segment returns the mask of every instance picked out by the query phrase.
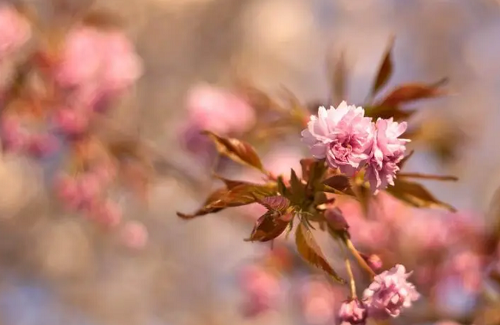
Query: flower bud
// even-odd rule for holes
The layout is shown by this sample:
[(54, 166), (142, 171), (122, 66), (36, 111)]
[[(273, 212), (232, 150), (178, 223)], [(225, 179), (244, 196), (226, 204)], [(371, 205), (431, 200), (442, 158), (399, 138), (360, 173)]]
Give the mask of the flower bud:
[(341, 210), (337, 207), (326, 210), (325, 214), (325, 218), (332, 229), (338, 231), (346, 230), (350, 227), (349, 226), (343, 215)]
[(344, 302), (340, 308), (339, 314), (339, 318), (342, 324), (362, 325), (366, 324), (366, 319), (368, 314), (367, 309), (363, 302), (362, 302), (357, 299), (353, 299)]

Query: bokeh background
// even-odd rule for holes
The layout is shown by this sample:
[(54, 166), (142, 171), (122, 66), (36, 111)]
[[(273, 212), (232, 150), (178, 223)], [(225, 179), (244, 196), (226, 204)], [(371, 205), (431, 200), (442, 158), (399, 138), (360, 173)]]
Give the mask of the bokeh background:
[[(327, 99), (329, 92), (325, 57), (343, 52), (349, 67), (348, 101), (356, 103), (364, 101), (390, 36), (395, 35), (395, 74), (389, 85), (412, 81), (434, 82), (444, 77), (449, 78), (450, 96), (419, 103), (420, 112), (417, 118), (422, 120), (426, 136), (416, 144), (417, 151), (407, 170), (459, 176), (458, 183), (425, 183), (438, 197), (462, 210), (486, 217), (494, 191), (500, 184), (500, 152), (497, 148), (500, 119), (500, 2), (492, 0), (126, 0), (96, 0), (92, 6), (109, 9), (125, 18), (127, 29), (145, 63), (145, 74), (114, 115), (122, 125), (158, 147), (181, 172), (167, 172), (156, 180), (149, 194), (149, 209), (131, 206), (127, 213), (141, 218), (150, 230), (150, 242), (143, 251), (131, 252), (117, 245), (75, 215), (64, 215), (54, 208), (46, 193), (42, 168), (18, 157), (3, 157), (0, 162), (0, 325), (111, 324), (171, 325), (218, 324), (302, 324), (303, 320), (293, 304), (284, 304), (280, 310), (255, 319), (245, 319), (238, 310), (241, 294), (236, 285), (238, 268), (269, 247), (243, 242), (251, 229), (234, 218), (231, 211), (186, 222), (176, 217), (175, 211), (192, 211), (205, 194), (182, 176), (185, 172), (201, 184), (206, 184), (208, 177), (197, 160), (183, 150), (179, 143), (178, 125), (186, 118), (185, 99), (189, 88), (202, 81), (228, 87), (235, 72), (252, 80), (256, 86), (271, 93), (284, 85), (304, 101)], [(43, 10), (47, 1), (30, 0)], [(89, 1), (75, 1), (75, 6), (87, 6)]]

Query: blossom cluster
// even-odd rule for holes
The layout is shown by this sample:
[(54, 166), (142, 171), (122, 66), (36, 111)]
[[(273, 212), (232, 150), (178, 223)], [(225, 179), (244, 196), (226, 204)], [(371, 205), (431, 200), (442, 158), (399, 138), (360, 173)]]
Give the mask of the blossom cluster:
[(303, 142), (308, 145), (314, 158), (325, 159), (331, 168), (338, 168), (342, 173), (351, 176), (366, 166), (365, 178), (369, 183), (374, 194), (388, 185), (393, 185), (396, 174), (399, 170), (398, 164), (404, 157), (406, 145), (410, 140), (398, 138), (405, 132), (407, 126), (406, 122), (399, 123), (391, 119), (378, 119), (374, 123), (370, 117), (365, 117), (365, 112), (363, 108), (350, 105), (343, 101), (337, 108), (333, 107), (327, 109), (323, 106), (319, 107), (318, 116), (311, 116), (306, 129), (301, 132)]
[[(93, 127), (96, 121), (113, 106), (113, 101), (130, 88), (141, 75), (143, 70), (142, 62), (128, 37), (117, 27), (102, 27), (83, 22), (74, 24), (56, 44), (35, 40), (36, 47), (26, 48), (25, 55), (19, 55), (28, 41), (35, 36), (31, 22), (14, 7), (3, 3), (0, 8), (0, 24), (2, 31), (0, 38), (0, 66), (9, 60), (15, 66), (14, 73), (22, 74), (20, 84), (15, 84), (18, 76), (8, 79), (7, 84), (0, 87), (2, 111), (0, 118), (0, 137), (3, 152), (21, 154), (37, 159), (49, 157), (69, 162), (68, 170), (61, 171), (54, 179), (56, 195), (69, 210), (83, 213), (88, 219), (108, 227), (121, 226), (122, 212), (118, 204), (110, 198), (109, 193), (116, 180), (117, 162), (109, 157), (102, 159), (102, 152), (98, 156), (76, 149), (93, 138)], [(141, 246), (147, 236), (143, 226), (125, 223), (122, 228), (125, 242), (129, 241), (135, 247)], [(15, 58), (22, 58), (18, 63)]]

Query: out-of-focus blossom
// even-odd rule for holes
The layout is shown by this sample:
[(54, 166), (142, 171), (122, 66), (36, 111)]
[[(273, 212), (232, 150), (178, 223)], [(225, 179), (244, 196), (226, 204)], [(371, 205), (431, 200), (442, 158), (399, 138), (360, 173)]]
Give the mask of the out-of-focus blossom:
[(250, 129), (254, 125), (256, 118), (255, 111), (244, 99), (229, 91), (206, 84), (202, 84), (196, 86), (189, 90), (186, 103), (189, 116), (189, 120), (193, 126), (201, 130), (206, 129), (216, 133), (226, 135), (232, 133), (242, 133)]
[(343, 302), (341, 306), (339, 312), (339, 318), (342, 324), (345, 325), (349, 324), (354, 325), (362, 325), (366, 324), (366, 319), (368, 314), (367, 309), (363, 302), (362, 302), (357, 299), (351, 299), (353, 300)]
[(300, 297), (302, 312), (307, 323), (313, 325), (327, 324), (332, 322), (335, 316), (335, 304), (338, 303), (335, 295), (334, 288), (325, 281), (314, 279), (305, 282), (301, 289), (301, 295)]
[(144, 248), (147, 243), (148, 239), (148, 232), (146, 228), (142, 223), (135, 221), (128, 221), (123, 227), (121, 234), (121, 239), (124, 245), (129, 248), (136, 249), (140, 249)]
[(254, 265), (250, 265), (243, 268), (240, 277), (240, 284), (245, 298), (243, 308), (244, 316), (252, 317), (272, 309), (276, 308), (279, 301), (281, 286), (278, 278), (267, 270), (259, 266)]
[(142, 75), (143, 71), (142, 61), (136, 52), (133, 45), (123, 32), (119, 31), (110, 31), (103, 34), (103, 44), (102, 48), (104, 52), (102, 77), (103, 86), (107, 92), (112, 92), (121, 90), (129, 87)]
[(413, 284), (409, 283), (407, 279), (412, 273), (407, 273), (404, 266), (399, 264), (394, 267), (375, 276), (374, 280), (364, 292), (364, 300), (369, 309), (370, 317), (382, 318), (390, 316), (395, 317), (399, 316), (403, 308), (407, 308), (411, 306), (413, 301), (418, 299), (419, 295)]
[(135, 52), (132, 44), (122, 31), (116, 30), (102, 30), (89, 26), (77, 26), (67, 34), (63, 49), (54, 73), (56, 81), (63, 87), (74, 90), (73, 99), (78, 99), (78, 103), (96, 106), (102, 100), (128, 87), (142, 75), (142, 62)]
[(3, 4), (0, 7), (0, 60), (11, 53), (17, 50), (28, 41), (31, 36), (31, 27), (26, 18), (22, 17), (18, 11), (9, 5)]
[(404, 157), (406, 147), (406, 143), (411, 140), (398, 138), (406, 131), (407, 126), (406, 122), (400, 123), (393, 121), (393, 118), (387, 119), (378, 119), (376, 122), (376, 136), (373, 144), (373, 148), (365, 177), (370, 183), (371, 190), (375, 193), (380, 189), (386, 188), (389, 185), (394, 185), (394, 181), (396, 174), (399, 170), (398, 164)]
[(59, 64), (55, 73), (55, 78), (62, 86), (71, 87), (92, 85), (99, 77), (104, 67), (102, 58), (103, 54), (101, 47), (103, 45), (101, 37), (102, 32), (95, 28), (85, 26), (81, 26), (75, 28), (68, 32), (61, 55)]
[(351, 106), (343, 102), (337, 108), (331, 107), (327, 109), (324, 107), (319, 107), (318, 116), (311, 116), (307, 129), (302, 131), (302, 141), (308, 145), (314, 158), (321, 159), (326, 159), (331, 168), (339, 168), (341, 172), (351, 175), (362, 166), (369, 157), (373, 145), (374, 135), (374, 127), (371, 118), (364, 116), (364, 109), (361, 107)]

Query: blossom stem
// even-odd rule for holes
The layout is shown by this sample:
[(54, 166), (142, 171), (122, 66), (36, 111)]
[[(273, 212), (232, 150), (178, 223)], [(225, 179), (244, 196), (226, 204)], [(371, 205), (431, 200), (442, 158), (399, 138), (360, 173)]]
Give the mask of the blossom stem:
[(353, 275), (351, 266), (350, 262), (348, 258), (346, 258), (345, 261), (347, 271), (350, 279), (350, 283), (351, 297), (352, 299), (356, 299), (357, 298), (356, 291), (356, 287), (355, 280)]
[(346, 238), (348, 239), (345, 239), (345, 243), (347, 247), (351, 252), (356, 259), (360, 266), (366, 270), (370, 275), (370, 276), (374, 277), (376, 274), (363, 258), (354, 246), (350, 239)]

